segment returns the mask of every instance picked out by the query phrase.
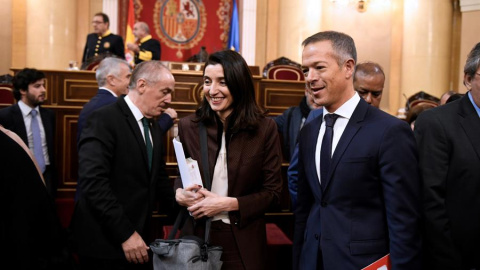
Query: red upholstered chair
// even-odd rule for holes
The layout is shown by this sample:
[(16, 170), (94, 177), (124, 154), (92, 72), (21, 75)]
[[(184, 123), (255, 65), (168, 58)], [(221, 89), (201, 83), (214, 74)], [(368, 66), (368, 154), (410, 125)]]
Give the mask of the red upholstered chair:
[(268, 63), (264, 68), (263, 73), (263, 77), (268, 79), (283, 80), (287, 80), (302, 81), (305, 79), (301, 67), (301, 65), (285, 57), (281, 57)]
[(12, 85), (8, 84), (0, 84), (0, 107), (6, 107), (11, 105), (14, 104), (13, 87)]

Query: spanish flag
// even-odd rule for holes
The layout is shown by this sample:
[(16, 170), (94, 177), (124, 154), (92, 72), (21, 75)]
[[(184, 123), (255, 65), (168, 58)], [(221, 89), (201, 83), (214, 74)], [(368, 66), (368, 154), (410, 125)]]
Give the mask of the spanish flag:
[(134, 53), (129, 50), (128, 49), (126, 45), (128, 43), (135, 43), (135, 37), (133, 34), (133, 30), (135, 22), (134, 1), (135, 0), (129, 0), (128, 11), (127, 25), (126, 29), (125, 42), (125, 58), (129, 64), (133, 67), (134, 65)]

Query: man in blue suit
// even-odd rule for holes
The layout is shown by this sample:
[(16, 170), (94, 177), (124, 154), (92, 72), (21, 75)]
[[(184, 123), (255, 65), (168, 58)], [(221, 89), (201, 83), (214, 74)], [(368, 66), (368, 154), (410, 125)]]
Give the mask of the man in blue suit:
[(106, 105), (112, 104), (116, 101), (118, 96), (124, 95), (128, 94), (128, 85), (130, 81), (131, 73), (131, 69), (128, 63), (122, 59), (110, 57), (103, 59), (96, 71), (96, 79), (100, 88), (97, 93), (89, 102), (85, 104), (78, 118), (77, 133), (77, 142), (79, 141), (82, 130), (89, 115), (94, 111)]
[(355, 92), (353, 81), (356, 59), (356, 51), (353, 39), (342, 33), (329, 31), (317, 33), (303, 41), (302, 66), (308, 87), (314, 97), (315, 103), (323, 106), (323, 116), (314, 119), (303, 127), (299, 136), (299, 161), (298, 200), (295, 215), (294, 251), (293, 264), (294, 269), (326, 269), (359, 270), (390, 253), (391, 269), (421, 269), (420, 208), (420, 182), (415, 141), (412, 131), (406, 123), (369, 105)]

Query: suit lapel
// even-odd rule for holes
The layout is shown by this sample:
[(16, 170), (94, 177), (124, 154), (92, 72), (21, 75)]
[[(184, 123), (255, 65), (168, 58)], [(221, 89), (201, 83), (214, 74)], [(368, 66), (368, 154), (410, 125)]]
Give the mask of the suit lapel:
[(28, 146), (28, 138), (26, 130), (25, 121), (24, 123), (23, 115), (19, 107), (18, 103), (12, 106), (12, 114), (14, 125), (16, 128), (16, 132), (19, 137), (21, 137), (25, 144)]
[(465, 95), (459, 103), (459, 110), (458, 114), (459, 114), (461, 118), (460, 123), (472, 145), (472, 147), (476, 153), (478, 158), (480, 159), (480, 119), (478, 115), (470, 101), (468, 95)]
[(331, 161), (324, 192), (328, 191), (328, 187), (332, 180), (333, 173), (335, 170), (345, 151), (355, 135), (357, 134), (358, 130), (362, 127), (365, 116), (368, 110), (370, 105), (361, 99), (353, 113), (351, 118), (348, 122), (346, 127), (336, 147)]
[(146, 170), (148, 170), (148, 159), (145, 142), (139, 127), (138, 123), (135, 118), (133, 114), (123, 98), (119, 98), (117, 103), (120, 107), (133, 134), (135, 138), (135, 140), (141, 150)]
[(318, 175), (317, 172), (317, 168), (318, 164), (316, 162), (316, 146), (318, 142), (318, 138), (323, 117), (319, 116), (312, 120), (310, 126), (312, 132), (304, 132), (307, 138), (301, 140), (306, 142), (307, 146), (305, 149), (306, 151), (304, 163), (305, 173), (307, 175), (307, 179), (311, 179), (310, 187), (311, 185), (312, 189), (312, 193), (318, 196), (322, 193)]

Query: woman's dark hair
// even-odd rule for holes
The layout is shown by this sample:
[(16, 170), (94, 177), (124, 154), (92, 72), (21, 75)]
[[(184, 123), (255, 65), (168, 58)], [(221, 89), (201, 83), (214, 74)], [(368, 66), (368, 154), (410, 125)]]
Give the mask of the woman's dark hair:
[[(228, 122), (232, 132), (236, 132), (242, 129), (253, 130), (258, 128), (258, 122), (260, 118), (264, 116), (264, 110), (257, 105), (255, 98), (255, 91), (252, 76), (249, 67), (241, 55), (234, 51), (230, 50), (219, 51), (209, 55), (208, 59), (205, 64), (203, 75), (207, 66), (219, 64), (223, 67), (225, 81), (228, 88), (233, 99), (232, 106), (233, 110)], [(211, 108), (205, 96), (204, 97), (201, 104), (196, 111), (196, 122), (213, 123), (216, 114)]]
[(42, 79), (46, 78), (45, 74), (43, 72), (33, 68), (24, 68), (24, 69), (18, 72), (14, 77), (12, 81), (13, 87), (13, 94), (16, 100), (18, 101), (21, 99), (21, 95), (20, 90), (28, 91), (28, 88), (30, 84), (34, 83), (39, 80)]

